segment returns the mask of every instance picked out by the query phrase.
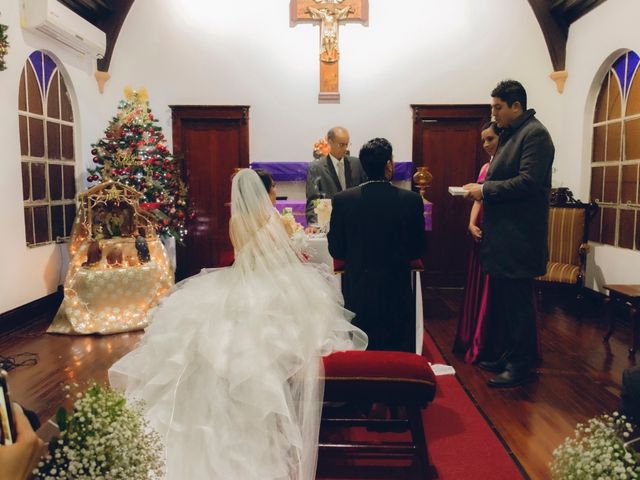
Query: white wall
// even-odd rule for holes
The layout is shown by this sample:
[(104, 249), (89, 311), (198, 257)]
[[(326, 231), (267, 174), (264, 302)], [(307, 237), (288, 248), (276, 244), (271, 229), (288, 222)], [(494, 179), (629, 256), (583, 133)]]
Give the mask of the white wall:
[[(570, 26), (567, 50), (567, 69), (569, 73), (562, 100), (563, 132), (557, 142), (559, 154), (565, 160), (559, 163), (556, 178), (561, 178), (579, 198), (585, 200), (589, 198), (591, 149), (592, 136), (591, 131), (596, 98), (602, 79), (615, 59), (623, 52), (630, 49), (640, 53), (640, 37), (637, 33), (637, 21), (640, 16), (640, 2), (633, 0), (609, 0)], [(587, 286), (600, 291), (604, 283), (640, 283), (640, 252), (596, 244), (591, 247), (587, 273)]]
[[(0, 143), (2, 147), (0, 165), (0, 195), (2, 235), (0, 239), (0, 312), (6, 311), (52, 293), (62, 281), (66, 265), (66, 247), (62, 245), (48, 245), (35, 248), (27, 248), (25, 239), (18, 120), (18, 88), (21, 72), (28, 55), (39, 48), (48, 52), (59, 64), (74, 102), (74, 115), (78, 125), (76, 133), (75, 146), (77, 162), (76, 171), (78, 178), (83, 173), (89, 154), (91, 138), (96, 138), (103, 128), (104, 116), (96, 117), (93, 106), (99, 101), (91, 63), (70, 53), (64, 48), (43, 38), (21, 30), (19, 20), (19, 1), (3, 1), (0, 6), (0, 22), (9, 26), (8, 35), (10, 46), (6, 59), (7, 69), (0, 74)], [(78, 179), (78, 188), (83, 183)]]
[(410, 104), (488, 103), (490, 91), (499, 80), (511, 77), (522, 81), (529, 93), (529, 102), (557, 140), (562, 132), (561, 98), (548, 76), (552, 68), (542, 34), (527, 0), (461, 0), (445, 2), (433, 0), (370, 0), (370, 25), (350, 24), (341, 27), (340, 104), (318, 104), (318, 59), (319, 27), (307, 24), (289, 25), (289, 0), (246, 0), (240, 3), (218, 0), (137, 0), (133, 5), (120, 34), (110, 67), (111, 78), (103, 96), (98, 95), (91, 69), (78, 64), (50, 43), (21, 34), (16, 2), (3, 2), (1, 22), (9, 24), (11, 45), (8, 71), (0, 73), (0, 99), (2, 103), (0, 141), (4, 147), (0, 174), (4, 235), (0, 241), (1, 261), (5, 265), (0, 274), (1, 296), (0, 313), (52, 292), (59, 281), (59, 252), (54, 246), (28, 249), (24, 246), (17, 118), (17, 86), (21, 67), (30, 51), (43, 47), (53, 51), (63, 61), (79, 107), (78, 148), (86, 165), (90, 160), (90, 143), (98, 139), (116, 109), (125, 86), (148, 88), (151, 106), (167, 135), (171, 139), (169, 104), (250, 104), (250, 156), (252, 161), (310, 161), (313, 142), (337, 123), (350, 128), (354, 150), (373, 136), (385, 136), (394, 144), (396, 161), (411, 161), (412, 124)]

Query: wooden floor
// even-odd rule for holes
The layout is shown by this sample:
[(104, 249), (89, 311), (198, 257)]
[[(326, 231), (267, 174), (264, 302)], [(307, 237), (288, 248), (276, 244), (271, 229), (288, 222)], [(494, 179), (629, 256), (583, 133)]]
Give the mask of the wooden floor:
[(451, 353), (463, 290), (429, 290), (425, 296), (425, 319), (427, 328), (449, 364), (453, 365), (462, 384), (527, 473), (533, 479), (549, 479), (549, 464), (554, 449), (568, 436), (572, 434), (576, 424), (596, 415), (616, 410), (619, 406), (622, 371), (636, 362), (626, 356), (631, 334), (630, 326), (619, 320), (616, 332), (607, 345), (602, 343), (602, 337), (607, 328), (600, 302), (586, 299), (586, 309), (580, 321), (570, 312), (576, 312), (574, 305), (563, 296), (543, 294), (539, 307), (539, 332), (544, 361), (538, 370), (538, 382), (511, 389), (491, 389), (485, 383), (492, 375), (464, 362), (462, 357)]
[[(462, 291), (429, 289), (425, 293), (424, 308), (427, 327), (447, 360), (456, 368), (459, 378), (486, 417), (532, 479), (548, 479), (548, 465), (553, 449), (572, 433), (576, 423), (603, 412), (614, 410), (618, 407), (622, 370), (636, 363), (626, 357), (631, 334), (629, 326), (622, 321), (608, 348), (601, 340), (605, 326), (600, 306), (593, 307), (580, 322), (563, 305), (561, 299), (553, 298), (541, 303), (539, 328), (544, 357), (537, 382), (516, 389), (496, 390), (486, 387), (486, 381), (491, 375), (463, 362), (451, 353), (461, 299)], [(139, 332), (106, 336), (65, 336), (44, 334), (51, 319), (46, 316), (27, 320), (21, 326), (0, 335), (0, 356), (10, 356), (30, 351), (38, 356), (38, 365), (20, 367), (11, 371), (9, 379), (14, 398), (35, 411), (44, 419), (50, 418), (61, 404), (70, 405), (61, 387), (66, 384), (77, 383), (82, 384), (92, 379), (102, 382), (106, 381), (106, 372), (111, 363), (136, 346), (142, 336)]]

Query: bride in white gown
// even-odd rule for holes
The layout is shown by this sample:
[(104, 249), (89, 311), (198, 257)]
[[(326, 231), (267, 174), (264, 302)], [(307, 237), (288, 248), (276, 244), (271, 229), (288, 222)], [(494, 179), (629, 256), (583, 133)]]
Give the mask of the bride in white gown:
[(321, 357), (337, 350), (366, 349), (367, 335), (349, 323), (354, 314), (343, 308), (343, 298), (321, 270), (300, 260), (257, 174), (246, 168), (233, 177), (230, 234), (235, 252), (234, 266), (202, 273), (183, 282), (153, 311), (153, 319), (139, 347), (115, 363), (109, 371), (110, 382), (116, 388), (125, 390), (128, 397), (145, 400), (147, 418), (163, 437), (166, 450), (166, 479), (223, 480), (278, 479), (311, 480), (315, 477), (321, 404), (323, 393)]

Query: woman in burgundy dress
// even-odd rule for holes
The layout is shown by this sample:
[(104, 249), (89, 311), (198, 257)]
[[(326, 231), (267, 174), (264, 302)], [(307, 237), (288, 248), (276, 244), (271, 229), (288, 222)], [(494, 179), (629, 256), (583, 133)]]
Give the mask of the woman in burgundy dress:
[[(465, 290), (465, 295), (453, 351), (464, 353), (464, 358), (467, 363), (474, 363), (486, 356), (491, 357), (499, 332), (495, 329), (489, 329), (488, 321), (489, 279), (482, 271), (479, 256), (479, 244), (482, 238), (482, 201), (475, 201), (471, 210), (468, 229), (474, 241), (471, 251), (469, 262), (468, 275)], [(498, 147), (499, 134), (495, 122), (487, 122), (482, 128), (481, 137), (483, 148), (492, 159)], [(477, 182), (481, 184), (484, 180), (491, 161), (491, 159), (481, 167), (478, 177)]]

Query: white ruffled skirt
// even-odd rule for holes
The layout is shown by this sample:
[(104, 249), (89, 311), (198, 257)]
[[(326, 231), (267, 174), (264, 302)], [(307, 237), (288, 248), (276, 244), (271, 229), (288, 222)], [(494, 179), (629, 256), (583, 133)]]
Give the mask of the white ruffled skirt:
[(223, 480), (278, 479), (312, 480), (315, 476), (318, 436), (323, 386), (319, 379), (322, 367), (321, 356), (339, 350), (366, 349), (366, 334), (349, 323), (353, 315), (344, 309), (341, 295), (316, 266), (299, 263), (272, 271), (244, 269), (233, 267), (206, 272), (185, 281), (157, 307), (140, 346), (114, 364), (109, 371), (110, 382), (115, 387), (126, 391), (127, 397), (142, 399), (146, 405), (146, 414), (151, 424), (163, 437), (166, 449), (167, 479), (192, 480), (219, 479)]

